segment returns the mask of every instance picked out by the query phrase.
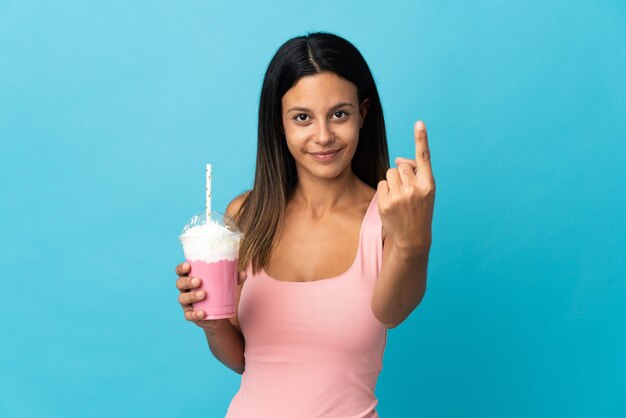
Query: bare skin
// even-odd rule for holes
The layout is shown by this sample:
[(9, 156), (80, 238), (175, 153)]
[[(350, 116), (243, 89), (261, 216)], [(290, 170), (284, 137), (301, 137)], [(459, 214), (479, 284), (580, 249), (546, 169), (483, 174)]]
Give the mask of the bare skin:
[(354, 182), (359, 183), (336, 204), (328, 208), (315, 210), (308, 205), (305, 199), (296, 193), (287, 206), (285, 217), (285, 226), (273, 251), (266, 272), (273, 278), (283, 281), (310, 281), (327, 279), (337, 277), (349, 269), (353, 262), (357, 252), (360, 230), (363, 218), (375, 191), (354, 177)]
[(428, 259), (432, 238), (431, 232), (435, 194), (435, 183), (431, 165), (426, 128), (423, 122), (419, 121), (414, 124), (415, 150), (415, 160), (401, 157), (396, 159), (397, 168), (388, 169), (386, 180), (380, 181), (377, 188), (379, 196), (378, 205), (382, 223), (384, 244), (382, 269), (375, 286), (371, 304), (374, 315), (390, 329), (401, 324), (419, 304), (425, 295)]

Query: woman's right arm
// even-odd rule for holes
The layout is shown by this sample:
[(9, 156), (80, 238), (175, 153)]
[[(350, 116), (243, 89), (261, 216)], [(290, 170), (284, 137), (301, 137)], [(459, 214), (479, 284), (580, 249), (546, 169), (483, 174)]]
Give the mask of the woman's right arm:
[[(194, 311), (192, 304), (204, 299), (206, 295), (204, 291), (194, 291), (201, 285), (201, 279), (194, 277), (188, 277), (191, 266), (187, 263), (180, 263), (176, 269), (176, 273), (179, 277), (176, 284), (180, 292), (179, 301), (184, 312), (185, 318), (203, 329), (212, 354), (222, 363), (237, 373), (242, 374), (245, 369), (244, 349), (245, 343), (244, 337), (239, 326), (238, 315), (237, 315), (240, 296), (243, 284), (246, 278), (246, 272), (239, 271), (236, 310), (236, 314), (233, 318), (214, 320), (203, 320), (205, 313), (201, 311)], [(235, 198), (228, 206), (226, 212), (232, 219), (238, 211), (249, 193), (249, 191)]]
[[(239, 329), (228, 319), (206, 320), (201, 320), (206, 314), (202, 311), (194, 311), (192, 307), (193, 303), (204, 299), (206, 296), (204, 291), (193, 291), (200, 286), (200, 278), (191, 278), (187, 276), (191, 268), (187, 262), (177, 265), (176, 272), (179, 277), (176, 283), (177, 287), (180, 291), (179, 301), (184, 312), (185, 318), (203, 329), (212, 354), (222, 363), (237, 373), (242, 374), (245, 368), (244, 351), (244, 340), (243, 335)], [(240, 286), (245, 276), (245, 272), (240, 272), (239, 277)]]

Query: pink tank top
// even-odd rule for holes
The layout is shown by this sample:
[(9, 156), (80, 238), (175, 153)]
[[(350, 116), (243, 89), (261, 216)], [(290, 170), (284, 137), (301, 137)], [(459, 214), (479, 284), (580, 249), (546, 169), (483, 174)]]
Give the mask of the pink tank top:
[(307, 282), (287, 282), (274, 279), (263, 270), (254, 276), (248, 270), (248, 277), (242, 289), (238, 312), (240, 324), (245, 340), (245, 371), (242, 376), (240, 389), (232, 399), (226, 418), (366, 418), (379, 417), (375, 410), (377, 399), (374, 393), (377, 379), (382, 368), (382, 359), (386, 341), (386, 329), (372, 313), (371, 302), (374, 286), (381, 270), (382, 258), (382, 226), (377, 207), (376, 193), (368, 208), (361, 226), (358, 250), (352, 266), (344, 273), (334, 278)]

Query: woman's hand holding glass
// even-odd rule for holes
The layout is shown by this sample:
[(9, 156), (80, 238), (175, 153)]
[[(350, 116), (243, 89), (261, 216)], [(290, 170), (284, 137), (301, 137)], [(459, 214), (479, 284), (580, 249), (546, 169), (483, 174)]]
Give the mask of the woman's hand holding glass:
[[(178, 299), (184, 313), (185, 319), (197, 325), (207, 332), (214, 333), (224, 321), (228, 321), (228, 318), (222, 319), (204, 320), (206, 313), (202, 310), (193, 310), (193, 304), (205, 299), (208, 296), (204, 290), (197, 290), (201, 285), (201, 279), (196, 277), (188, 277), (191, 267), (189, 263), (183, 262), (176, 267), (176, 273), (178, 277), (176, 285), (180, 293)], [(238, 284), (241, 285), (246, 279), (247, 275), (245, 271), (240, 271), (238, 275)]]

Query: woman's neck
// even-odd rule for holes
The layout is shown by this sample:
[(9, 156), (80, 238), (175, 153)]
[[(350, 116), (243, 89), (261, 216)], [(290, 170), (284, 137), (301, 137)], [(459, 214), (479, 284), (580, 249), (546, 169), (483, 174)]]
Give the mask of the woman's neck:
[(309, 209), (315, 213), (322, 213), (329, 209), (347, 203), (351, 203), (357, 200), (364, 185), (351, 170), (347, 170), (335, 178), (329, 179), (324, 179), (304, 174), (299, 177), (290, 200), (290, 202)]

